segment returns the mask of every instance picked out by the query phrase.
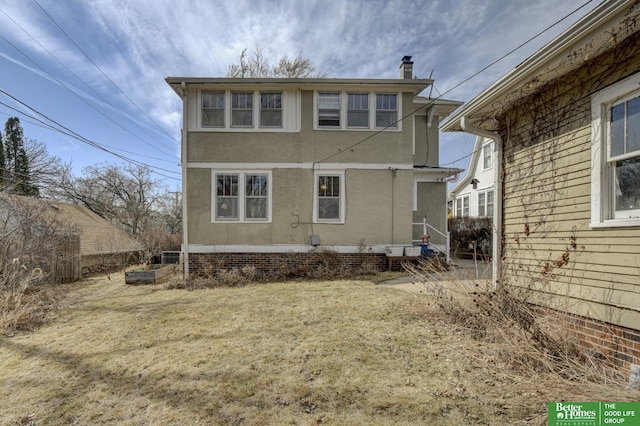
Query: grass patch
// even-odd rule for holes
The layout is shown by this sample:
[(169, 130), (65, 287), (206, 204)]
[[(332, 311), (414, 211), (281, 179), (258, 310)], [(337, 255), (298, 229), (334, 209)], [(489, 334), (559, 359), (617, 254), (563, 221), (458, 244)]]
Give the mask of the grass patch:
[[(169, 290), (159, 286), (130, 287), (112, 275), (111, 280), (90, 279), (69, 296), (54, 322), (32, 333), (0, 338), (0, 368), (4, 375), (0, 390), (0, 424), (15, 424), (28, 416), (37, 424), (373, 424), (524, 424), (546, 414), (546, 401), (565, 400), (590, 392), (587, 385), (574, 390), (569, 382), (554, 382), (551, 376), (510, 375), (494, 367), (498, 360), (494, 346), (474, 340), (433, 314), (433, 298), (380, 287), (366, 281), (300, 282), (274, 283), (193, 291)], [(581, 398), (602, 400), (606, 394)]]

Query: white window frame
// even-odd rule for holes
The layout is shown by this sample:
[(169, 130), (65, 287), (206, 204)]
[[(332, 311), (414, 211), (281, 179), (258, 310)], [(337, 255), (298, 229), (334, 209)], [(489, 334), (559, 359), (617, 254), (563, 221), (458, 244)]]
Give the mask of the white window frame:
[[(237, 91), (231, 91), (230, 96), (231, 103), (230, 112), (230, 123), (231, 127), (236, 128), (255, 128), (255, 91), (243, 91), (239, 90)], [(236, 111), (241, 112), (250, 112), (251, 124), (234, 124), (234, 117), (233, 113)], [(245, 105), (236, 106), (234, 107), (233, 103), (236, 96), (246, 96), (246, 100), (251, 104), (249, 108)]]
[[(399, 114), (399, 110), (400, 96), (396, 93), (376, 93), (375, 96), (375, 125), (374, 123), (376, 129), (397, 129), (399, 125), (400, 118)], [(396, 108), (394, 109), (386, 108), (382, 108), (378, 109), (378, 96), (395, 96)], [(387, 113), (391, 112), (395, 113), (395, 119), (388, 126), (378, 125), (378, 112), (383, 113)]]
[[(212, 169), (211, 213), (211, 223), (272, 223), (272, 201), (273, 197), (272, 188), (272, 172), (269, 170), (242, 170)], [(267, 196), (266, 205), (267, 213), (266, 218), (246, 218), (246, 176), (250, 175), (265, 175), (267, 178)], [(238, 176), (237, 213), (237, 218), (218, 218), (217, 205), (217, 176), (235, 175)]]
[[(200, 99), (200, 119), (203, 127), (208, 129), (211, 128), (218, 128), (216, 129), (224, 128), (227, 122), (226, 117), (226, 103), (227, 95), (224, 91), (206, 90), (201, 92)], [(204, 108), (204, 95), (206, 94), (222, 95), (223, 106), (222, 111), (222, 125), (218, 125), (204, 124), (204, 118), (205, 110), (220, 111), (220, 108)]]
[[(346, 96), (347, 98), (347, 103), (346, 126), (349, 128), (362, 128), (369, 129), (371, 116), (370, 109), (370, 93), (366, 92), (347, 92)], [(365, 126), (351, 125), (349, 123), (350, 113), (363, 113), (366, 112), (367, 122)], [(365, 108), (351, 108), (349, 100), (349, 96), (357, 96), (358, 98), (362, 96), (367, 96)]]
[[(346, 216), (346, 197), (345, 170), (322, 170), (314, 172), (313, 186), (314, 190), (313, 205), (313, 223), (334, 224), (344, 224)], [(319, 216), (319, 178), (322, 176), (336, 176), (340, 178), (339, 211), (339, 219), (321, 219)]]
[(487, 204), (487, 193), (483, 191), (477, 193), (478, 199), (478, 217), (484, 217), (486, 216)]
[[(640, 218), (616, 218), (614, 208), (613, 180), (613, 172), (610, 164), (609, 145), (610, 112), (611, 106), (627, 99), (640, 96), (640, 72), (611, 85), (594, 94), (591, 99), (592, 119), (591, 148), (591, 220), (590, 227), (595, 228), (630, 227), (640, 226)], [(635, 152), (628, 157), (637, 157)], [(613, 158), (618, 161), (621, 158)]]
[[(488, 170), (492, 168), (493, 166), (493, 143), (491, 142), (492, 143), (485, 144), (482, 149), (483, 170)], [(489, 163), (487, 166), (487, 158)]]
[(486, 191), (486, 217), (493, 217), (494, 215), (495, 195), (495, 191), (492, 189)]
[[(390, 132), (395, 132), (402, 131), (402, 93), (398, 92), (355, 91), (340, 91), (320, 90), (314, 92), (314, 130), (325, 130), (334, 131), (338, 130), (347, 131), (377, 131), (382, 130)], [(340, 97), (339, 126), (321, 126), (319, 123), (319, 93), (339, 93)], [(368, 126), (348, 126), (348, 115), (349, 111), (348, 98), (349, 94), (368, 94)], [(377, 95), (396, 95), (396, 110), (391, 110), (396, 113), (396, 121), (395, 125), (388, 127), (377, 127), (376, 119), (377, 111), (376, 107)], [(392, 111), (390, 110), (381, 110), (384, 111)]]
[[(261, 91), (258, 93), (259, 105), (259, 126), (262, 128), (283, 128), (283, 101), (284, 97), (282, 91)], [(269, 125), (263, 123), (263, 112), (280, 113), (280, 123), (276, 125)], [(278, 108), (269, 105), (270, 99), (267, 102), (266, 106), (263, 105), (263, 96), (272, 96), (275, 95), (279, 95), (280, 107)]]
[[(456, 198), (455, 206), (456, 210), (455, 217), (469, 217), (470, 207), (470, 195), (464, 195)], [(457, 214), (459, 210), (460, 214)], [(466, 215), (465, 213), (466, 210)]]

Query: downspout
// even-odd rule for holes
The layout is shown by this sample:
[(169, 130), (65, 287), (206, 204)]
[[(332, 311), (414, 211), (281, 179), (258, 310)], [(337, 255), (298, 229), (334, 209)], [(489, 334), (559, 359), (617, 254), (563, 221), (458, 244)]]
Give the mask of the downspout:
[(181, 162), (182, 184), (182, 192), (183, 240), (183, 263), (183, 279), (189, 279), (189, 253), (188, 222), (187, 201), (188, 197), (187, 190), (187, 97), (186, 82), (181, 82), (183, 109), (182, 113), (183, 119), (181, 134)]
[(488, 138), (494, 141), (494, 192), (493, 225), (492, 275), (494, 290), (497, 289), (501, 277), (502, 233), (502, 225), (503, 221), (502, 214), (502, 158), (503, 142), (501, 137), (498, 133), (488, 131), (472, 126), (467, 117), (462, 117), (460, 122), (462, 130), (468, 133), (483, 137)]

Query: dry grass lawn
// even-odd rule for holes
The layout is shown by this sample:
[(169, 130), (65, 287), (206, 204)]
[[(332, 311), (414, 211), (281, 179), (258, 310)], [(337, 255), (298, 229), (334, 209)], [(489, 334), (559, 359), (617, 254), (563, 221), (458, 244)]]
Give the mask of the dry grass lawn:
[(34, 332), (0, 339), (0, 424), (76, 425), (184, 425), (188, 424), (309, 425), (323, 424), (350, 425), (427, 424), (431, 425), (502, 424), (545, 424), (546, 402), (560, 400), (620, 400), (628, 395), (614, 387), (603, 395), (602, 387), (574, 384), (556, 378), (512, 373), (500, 366), (499, 347), (472, 340), (439, 318), (429, 304), (431, 297), (382, 287), (363, 281), (277, 283), (194, 291), (167, 290), (165, 285), (132, 287), (124, 284), (120, 273), (109, 280), (94, 278), (74, 288), (54, 322)]

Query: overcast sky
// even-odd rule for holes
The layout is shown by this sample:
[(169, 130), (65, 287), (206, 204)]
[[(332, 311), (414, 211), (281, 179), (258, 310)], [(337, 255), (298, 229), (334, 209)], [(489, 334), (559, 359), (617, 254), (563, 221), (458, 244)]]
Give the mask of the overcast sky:
[[(34, 109), (83, 138), (132, 159), (153, 166), (172, 188), (179, 185), (179, 130), (181, 126), (181, 103), (163, 79), (168, 76), (224, 77), (230, 63), (237, 63), (241, 50), (261, 48), (273, 64), (283, 55), (308, 57), (327, 78), (398, 78), (400, 61), (405, 54), (413, 56), (415, 76), (425, 79), (432, 75), (437, 91), (446, 99), (468, 101), (599, 4), (600, 0), (187, 0), (0, 0), (0, 90), (0, 119), (3, 131), (7, 117), (18, 116), (28, 137), (45, 142), (51, 154), (71, 163), (78, 174), (85, 165), (122, 160), (77, 139), (46, 128), (27, 116), (37, 116), (24, 105)], [(466, 168), (475, 138), (469, 134), (441, 134), (440, 165)], [(459, 83), (560, 20), (557, 25), (478, 76), (452, 90)]]

